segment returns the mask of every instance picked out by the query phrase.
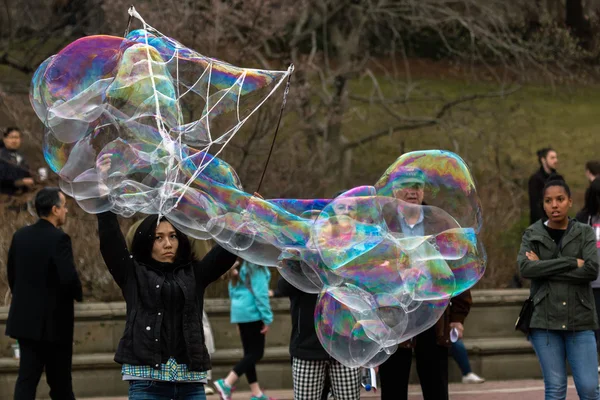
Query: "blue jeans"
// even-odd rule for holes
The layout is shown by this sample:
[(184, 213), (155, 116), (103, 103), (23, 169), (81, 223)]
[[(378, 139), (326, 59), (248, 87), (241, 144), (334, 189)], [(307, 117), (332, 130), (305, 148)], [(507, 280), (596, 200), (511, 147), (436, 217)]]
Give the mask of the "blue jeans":
[(175, 382), (164, 382), (145, 380), (138, 380), (129, 382), (129, 400), (206, 400), (204, 384), (200, 383), (195, 383), (183, 382), (179, 383)]
[(568, 361), (572, 371), (575, 385), (580, 400), (596, 400), (600, 399), (598, 388), (598, 359), (594, 332), (590, 330), (584, 331), (564, 331), (532, 329), (529, 338), (540, 362), (544, 380), (546, 400), (565, 400), (567, 393), (567, 376), (566, 361)]
[(454, 359), (458, 365), (460, 369), (463, 376), (465, 376), (472, 372), (468, 356), (467, 351), (461, 338), (455, 342), (451, 345), (451, 354)]

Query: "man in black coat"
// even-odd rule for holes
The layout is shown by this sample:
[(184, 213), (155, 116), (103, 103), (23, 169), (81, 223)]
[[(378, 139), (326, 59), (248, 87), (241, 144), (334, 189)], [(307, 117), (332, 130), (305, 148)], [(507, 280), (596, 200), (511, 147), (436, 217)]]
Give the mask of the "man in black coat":
[(543, 189), (546, 183), (551, 180), (564, 180), (564, 178), (556, 172), (558, 161), (557, 152), (551, 148), (544, 148), (537, 151), (538, 161), (540, 165), (540, 169), (531, 176), (528, 183), (528, 187), (530, 207), (530, 225), (541, 219), (545, 219), (542, 202), (543, 194)]
[(8, 255), (7, 269), (12, 298), (5, 334), (18, 340), (21, 354), (19, 372), (14, 395), (14, 400), (34, 400), (38, 383), (45, 366), (47, 381), (50, 387), (50, 398), (64, 400), (75, 399), (72, 389), (71, 370), (74, 315), (74, 307), (73, 300), (82, 301), (82, 288), (74, 263), (70, 237), (59, 228), (65, 223), (67, 210), (65, 197), (58, 188), (44, 188), (37, 193), (35, 200), (36, 211), (40, 219), (34, 224), (20, 229), (14, 234)]

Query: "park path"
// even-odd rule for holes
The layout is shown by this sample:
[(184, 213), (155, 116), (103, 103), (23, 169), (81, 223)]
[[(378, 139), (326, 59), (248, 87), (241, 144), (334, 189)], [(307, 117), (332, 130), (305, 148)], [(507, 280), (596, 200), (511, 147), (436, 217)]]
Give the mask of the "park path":
[[(450, 400), (503, 400), (510, 397), (521, 400), (544, 400), (543, 382), (540, 380), (522, 380), (518, 381), (495, 381), (477, 385), (450, 384)], [(266, 393), (277, 400), (293, 400), (293, 396), (291, 390), (273, 390)], [(409, 389), (409, 400), (419, 400), (423, 398), (419, 386), (411, 385)], [(574, 400), (578, 399), (573, 383), (572, 378), (569, 379), (567, 400)], [(246, 392), (235, 392), (232, 400), (246, 400), (250, 398), (250, 394)], [(380, 398), (376, 393), (368, 392), (363, 392), (361, 399), (369, 399), (374, 400)], [(86, 400), (127, 400), (124, 396), (123, 398), (105, 398), (83, 399)], [(206, 397), (210, 400), (219, 400), (217, 395), (213, 395)]]

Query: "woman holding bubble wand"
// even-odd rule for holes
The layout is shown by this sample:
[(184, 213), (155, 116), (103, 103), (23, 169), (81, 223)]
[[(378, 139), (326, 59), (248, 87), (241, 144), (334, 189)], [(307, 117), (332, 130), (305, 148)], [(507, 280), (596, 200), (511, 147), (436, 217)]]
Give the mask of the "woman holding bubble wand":
[[(115, 361), (122, 364), (123, 380), (129, 381), (129, 399), (160, 399), (201, 400), (206, 398), (204, 388), (211, 365), (202, 327), (203, 296), (206, 287), (228, 271), (236, 260), (236, 256), (216, 245), (201, 261), (192, 261), (189, 240), (164, 217), (150, 215), (138, 227), (129, 253), (115, 213), (106, 212), (98, 215), (98, 222), (101, 253), (111, 274), (121, 289), (127, 305), (126, 327), (115, 356)], [(111, 164), (111, 154), (104, 154), (98, 159), (97, 168), (102, 181), (106, 180)]]

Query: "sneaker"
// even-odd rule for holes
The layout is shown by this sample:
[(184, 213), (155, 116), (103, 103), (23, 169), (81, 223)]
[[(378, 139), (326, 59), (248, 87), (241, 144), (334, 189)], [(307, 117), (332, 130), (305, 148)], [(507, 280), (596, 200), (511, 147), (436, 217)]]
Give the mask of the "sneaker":
[(462, 383), (467, 384), (477, 384), (484, 383), (485, 379), (471, 372), (463, 377), (462, 379)]
[(211, 395), (215, 393), (214, 389), (210, 386), (207, 383), (205, 386), (205, 394), (207, 395)]
[(231, 387), (227, 385), (223, 379), (220, 379), (216, 381), (215, 380), (214, 385), (219, 395), (221, 400), (230, 400), (232, 399), (231, 395), (232, 391)]
[(598, 372), (600, 375), (600, 365), (598, 368)]
[(275, 399), (270, 397), (263, 393), (262, 394), (262, 395), (258, 397), (254, 396), (251, 396), (250, 400), (277, 400)]

